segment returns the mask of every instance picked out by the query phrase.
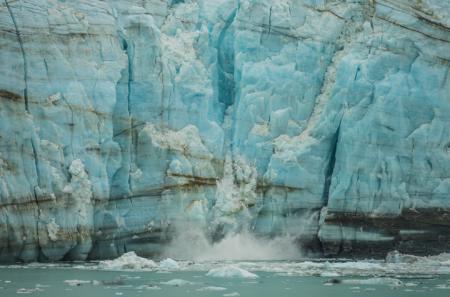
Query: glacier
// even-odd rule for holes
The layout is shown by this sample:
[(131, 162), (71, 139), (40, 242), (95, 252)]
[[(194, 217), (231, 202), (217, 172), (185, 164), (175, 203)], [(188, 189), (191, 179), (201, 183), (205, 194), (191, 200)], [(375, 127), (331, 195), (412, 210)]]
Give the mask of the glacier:
[(5, 0), (0, 2), (0, 257), (0, 262), (108, 259), (133, 251), (142, 256), (159, 256), (179, 231), (194, 226), (214, 241), (246, 229), (259, 237), (270, 238), (285, 234), (293, 236), (301, 250), (328, 256), (384, 255), (391, 250), (415, 254), (439, 253), (450, 250), (450, 145), (450, 1), (435, 0), (280, 0), (276, 1), (260, 0), (75, 0)]

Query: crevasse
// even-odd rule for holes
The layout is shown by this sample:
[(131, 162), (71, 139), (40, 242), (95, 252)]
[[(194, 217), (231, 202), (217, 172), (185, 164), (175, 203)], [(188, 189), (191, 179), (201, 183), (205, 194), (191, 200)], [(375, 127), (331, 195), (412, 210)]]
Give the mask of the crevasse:
[(0, 3), (0, 218), (0, 261), (42, 261), (114, 258), (130, 250), (147, 257), (162, 254), (182, 224), (197, 226), (211, 242), (231, 232), (249, 231), (255, 237), (291, 236), (301, 250), (326, 255), (383, 255), (390, 250), (419, 254), (447, 251), (449, 247), (450, 136), (450, 61), (450, 4), (440, 0), (405, 1), (241, 0), (129, 1), (102, 1), (6, 0)]

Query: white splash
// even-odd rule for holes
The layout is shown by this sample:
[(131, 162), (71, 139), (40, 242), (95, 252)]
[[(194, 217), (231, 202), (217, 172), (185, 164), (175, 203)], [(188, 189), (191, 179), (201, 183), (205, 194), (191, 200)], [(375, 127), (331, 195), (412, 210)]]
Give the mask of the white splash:
[[(275, 260), (298, 259), (302, 256), (300, 251), (294, 242), (295, 237), (287, 235), (271, 238), (258, 238), (250, 232), (253, 216), (249, 210), (248, 205), (257, 206), (259, 197), (256, 192), (257, 176), (256, 168), (248, 163), (243, 157), (235, 156), (232, 161), (231, 155), (227, 154), (224, 166), (224, 176), (217, 184), (214, 206), (208, 211), (205, 204), (193, 202), (193, 206), (188, 208), (196, 220), (191, 221), (187, 219), (176, 226), (176, 233), (172, 242), (166, 249), (164, 255), (168, 257), (173, 257), (198, 261), (219, 260)], [(214, 242), (210, 239), (218, 230), (223, 237), (220, 241)], [(186, 242), (189, 242), (189, 248), (186, 248)], [(191, 211), (196, 208), (202, 211)], [(200, 221), (206, 223), (201, 226)], [(202, 220), (197, 216), (203, 216)], [(198, 207), (193, 207), (198, 204)]]
[(222, 267), (211, 269), (207, 274), (207, 276), (215, 277), (228, 278), (249, 278), (253, 279), (258, 278), (258, 275), (257, 275), (246, 270), (233, 265), (228, 265)]

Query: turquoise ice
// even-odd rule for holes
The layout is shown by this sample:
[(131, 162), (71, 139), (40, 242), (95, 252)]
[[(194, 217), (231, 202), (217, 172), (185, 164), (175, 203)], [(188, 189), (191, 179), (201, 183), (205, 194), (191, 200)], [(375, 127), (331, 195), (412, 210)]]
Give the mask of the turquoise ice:
[[(75, 260), (110, 258), (131, 250), (149, 257), (160, 253), (182, 225), (196, 226), (210, 238), (217, 238), (246, 229), (259, 236), (292, 235), (316, 251), (334, 254), (355, 250), (355, 244), (376, 244), (408, 250), (418, 246), (407, 242), (432, 242), (437, 249), (446, 249), (438, 232), (430, 232), (427, 225), (449, 226), (435, 218), (450, 208), (450, 2), (438, 0), (408, 1), (243, 0), (129, 1), (4, 0), (0, 5), (0, 261)], [(428, 213), (419, 225), (404, 223), (410, 219), (405, 213)]]

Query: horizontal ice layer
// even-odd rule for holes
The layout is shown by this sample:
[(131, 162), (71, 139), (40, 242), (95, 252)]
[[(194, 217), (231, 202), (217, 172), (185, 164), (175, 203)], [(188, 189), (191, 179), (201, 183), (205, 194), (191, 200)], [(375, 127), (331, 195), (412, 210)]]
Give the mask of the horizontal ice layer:
[(159, 254), (182, 226), (195, 226), (214, 240), (246, 228), (260, 236), (293, 235), (304, 247), (328, 254), (347, 254), (396, 249), (418, 253), (449, 250), (450, 152), (449, 4), (444, 1), (375, 1), (337, 2), (304, 0), (180, 1), (49, 1), (21, 0), (0, 3), (0, 182), (0, 261), (73, 260), (108, 258), (132, 251), (149, 256)]

